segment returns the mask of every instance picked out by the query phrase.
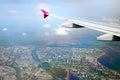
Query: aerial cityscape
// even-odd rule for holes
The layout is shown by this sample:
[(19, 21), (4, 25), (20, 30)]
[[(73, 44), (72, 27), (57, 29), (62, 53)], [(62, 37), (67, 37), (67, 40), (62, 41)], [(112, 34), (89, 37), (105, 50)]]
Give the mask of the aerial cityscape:
[(0, 0), (0, 80), (120, 80), (120, 0), (53, 0)]
[(98, 48), (72, 48), (54, 47), (48, 47), (30, 46), (13, 46), (11, 47), (0, 47), (0, 80), (82, 80), (118, 80), (120, 79), (120, 75), (119, 73), (109, 69), (100, 64), (98, 60), (99, 57), (105, 54), (105, 52)]

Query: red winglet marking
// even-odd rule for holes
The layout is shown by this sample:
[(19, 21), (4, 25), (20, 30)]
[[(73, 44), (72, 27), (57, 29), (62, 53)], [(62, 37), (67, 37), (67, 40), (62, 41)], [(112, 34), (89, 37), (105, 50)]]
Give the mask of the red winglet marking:
[(44, 20), (48, 15), (49, 13), (46, 11), (42, 9), (40, 10), (42, 11), (44, 15)]

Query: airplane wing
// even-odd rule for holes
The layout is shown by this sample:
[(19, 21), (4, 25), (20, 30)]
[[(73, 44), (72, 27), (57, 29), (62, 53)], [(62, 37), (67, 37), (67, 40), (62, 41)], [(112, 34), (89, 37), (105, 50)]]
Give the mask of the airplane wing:
[(71, 19), (60, 16), (54, 14), (50, 14), (50, 13), (42, 9), (40, 10), (42, 11), (44, 15), (44, 19), (48, 17), (49, 16), (50, 16), (60, 19), (67, 21), (61, 25), (64, 27), (69, 28), (89, 28), (95, 30), (100, 31), (104, 33), (106, 33), (102, 35), (97, 37), (97, 40), (110, 41), (120, 41), (120, 29), (118, 28), (114, 28), (104, 25), (103, 25), (99, 23), (87, 21), (76, 19)]

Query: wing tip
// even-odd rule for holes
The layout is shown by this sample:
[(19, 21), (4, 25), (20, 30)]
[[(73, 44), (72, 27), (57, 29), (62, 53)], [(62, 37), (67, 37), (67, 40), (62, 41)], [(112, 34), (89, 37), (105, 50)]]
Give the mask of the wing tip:
[(45, 11), (47, 10), (41, 9), (42, 13), (43, 11), (44, 17), (43, 15), (44, 19), (48, 17), (49, 12)]

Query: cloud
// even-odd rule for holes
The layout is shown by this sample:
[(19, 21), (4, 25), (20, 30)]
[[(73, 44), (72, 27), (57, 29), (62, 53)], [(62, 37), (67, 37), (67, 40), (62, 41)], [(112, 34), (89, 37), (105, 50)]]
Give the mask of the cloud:
[(59, 35), (64, 36), (68, 35), (68, 33), (72, 30), (65, 28), (61, 27), (57, 27), (59, 28), (56, 28), (53, 30), (55, 35)]
[(18, 11), (14, 10), (9, 10), (9, 13), (12, 14), (18, 14)]
[(49, 11), (49, 5), (45, 3), (41, 3), (43, 4), (39, 4), (38, 7), (39, 10), (42, 9)]
[(119, 25), (120, 27), (120, 19), (114, 18), (108, 18), (104, 17), (101, 19), (105, 22), (106, 22), (112, 27), (120, 28)]
[(51, 26), (50, 24), (44, 24), (43, 27), (48, 28), (52, 27)]
[(110, 23), (116, 23), (120, 24), (120, 19), (114, 18), (109, 18), (103, 17), (103, 21), (106, 21)]
[(24, 32), (23, 31), (22, 36), (26, 36), (28, 34)]
[(2, 31), (7, 31), (9, 29), (7, 28), (3, 28)]
[(45, 32), (45, 36), (48, 36), (50, 34), (47, 32)]

